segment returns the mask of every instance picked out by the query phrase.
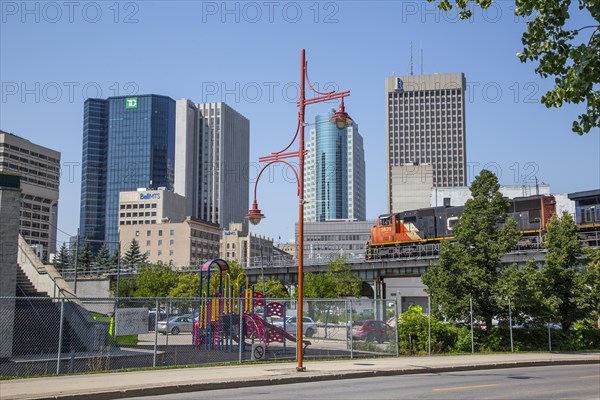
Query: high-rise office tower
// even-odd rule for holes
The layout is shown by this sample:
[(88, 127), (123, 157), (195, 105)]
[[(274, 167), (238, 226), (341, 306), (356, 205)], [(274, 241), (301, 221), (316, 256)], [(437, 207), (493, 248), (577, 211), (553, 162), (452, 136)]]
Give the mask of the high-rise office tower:
[(386, 77), (387, 175), (388, 208), (391, 212), (396, 211), (393, 205), (400, 203), (395, 200), (402, 196), (403, 185), (394, 185), (393, 181), (403, 181), (394, 178), (394, 171), (399, 171), (396, 166), (407, 166), (430, 165), (428, 173), (432, 174), (433, 187), (465, 186), (467, 177), (466, 162), (465, 111), (465, 96), (466, 81), (463, 73), (399, 76)]
[(249, 194), (249, 120), (225, 103), (207, 103), (195, 104), (187, 99), (177, 100), (176, 147), (177, 158), (175, 173), (175, 192), (186, 197), (186, 206), (193, 217), (218, 224), (223, 228), (227, 228), (230, 223), (245, 223), (244, 217), (248, 210)]
[(364, 153), (362, 136), (358, 133), (358, 125), (353, 123), (342, 129), (338, 129), (335, 124), (329, 122), (336, 110), (316, 115), (315, 126), (310, 131), (305, 162), (305, 173), (304, 198), (306, 202), (304, 220), (308, 222), (316, 222), (336, 220), (353, 220), (364, 221), (366, 217), (366, 193)]
[(0, 131), (0, 172), (15, 173), (20, 175), (21, 199), (21, 206), (19, 222), (19, 232), (30, 246), (36, 250), (36, 254), (41, 258), (48, 258), (49, 253), (56, 253), (60, 167), (60, 152), (33, 143), (28, 140), (8, 132)]
[(84, 118), (81, 203), (80, 216), (80, 237), (87, 239), (110, 242), (111, 246), (118, 242), (119, 192), (135, 190), (139, 188), (157, 188), (162, 187), (173, 191), (175, 162), (175, 101), (169, 97), (157, 95), (140, 95), (131, 97), (121, 96), (104, 99), (87, 99), (84, 106)]

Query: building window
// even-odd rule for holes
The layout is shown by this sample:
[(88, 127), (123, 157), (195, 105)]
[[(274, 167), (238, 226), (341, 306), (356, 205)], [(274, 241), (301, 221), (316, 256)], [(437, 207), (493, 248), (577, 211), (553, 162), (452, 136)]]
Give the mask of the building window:
[(158, 240), (158, 246), (161, 246), (162, 244), (162, 240)]
[(162, 236), (162, 230), (158, 230), (158, 236)]
[(169, 242), (170, 246), (172, 246), (174, 245), (174, 240), (170, 240), (170, 244)]
[(139, 236), (140, 233), (138, 229), (137, 231), (136, 229), (135, 236)]
[(151, 246), (151, 241), (149, 240), (146, 241), (146, 246), (149, 247)]
[(174, 236), (174, 229), (171, 229), (170, 232), (170, 236)]
[(147, 230), (147, 236), (150, 237), (151, 235), (151, 230)]
[(174, 252), (173, 250), (170, 250), (169, 253), (170, 256), (173, 256)]
[(158, 250), (158, 256), (162, 256), (162, 251), (160, 250)]

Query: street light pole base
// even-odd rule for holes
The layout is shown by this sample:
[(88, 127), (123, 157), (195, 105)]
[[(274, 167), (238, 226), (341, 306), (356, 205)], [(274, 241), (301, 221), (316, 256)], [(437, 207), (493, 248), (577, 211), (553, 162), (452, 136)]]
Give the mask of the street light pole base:
[(306, 371), (306, 367), (302, 366), (304, 367), (296, 367), (296, 371), (299, 372), (304, 372)]

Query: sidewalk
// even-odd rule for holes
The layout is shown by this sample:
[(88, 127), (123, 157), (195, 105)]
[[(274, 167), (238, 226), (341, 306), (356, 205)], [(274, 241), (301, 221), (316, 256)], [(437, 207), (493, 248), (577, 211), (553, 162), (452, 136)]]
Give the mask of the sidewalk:
[(60, 399), (107, 399), (228, 388), (272, 385), (279, 384), (379, 376), (501, 368), (524, 366), (567, 365), (591, 363), (600, 364), (600, 353), (555, 354), (551, 353), (526, 353), (522, 354), (503, 354), (363, 359), (336, 361), (305, 361), (306, 372), (296, 372), (296, 362), (276, 364), (273, 363), (175, 369), (116, 373), (94, 374), (23, 379), (0, 381), (0, 400), (53, 398)]

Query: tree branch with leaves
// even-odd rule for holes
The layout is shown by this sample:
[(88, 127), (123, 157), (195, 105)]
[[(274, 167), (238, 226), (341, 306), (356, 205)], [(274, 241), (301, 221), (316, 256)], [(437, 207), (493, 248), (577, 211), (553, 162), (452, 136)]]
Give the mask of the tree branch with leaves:
[[(523, 33), (521, 40), (524, 47), (517, 55), (521, 62), (537, 62), (536, 73), (543, 78), (554, 77), (555, 86), (541, 98), (541, 102), (549, 108), (560, 108), (564, 103), (585, 104), (585, 110), (572, 125), (572, 130), (580, 135), (587, 133), (593, 128), (600, 126), (600, 2), (596, 0), (579, 0), (577, 9), (580, 14), (591, 17), (592, 24), (578, 27), (567, 27), (572, 17), (571, 0), (516, 0), (515, 14), (521, 17), (534, 18), (527, 22), (527, 31)], [(494, 0), (456, 0), (454, 5), (448, 0), (426, 0), (430, 2), (437, 2), (441, 10), (448, 11), (457, 6), (461, 20), (471, 18), (473, 4), (487, 10)]]

